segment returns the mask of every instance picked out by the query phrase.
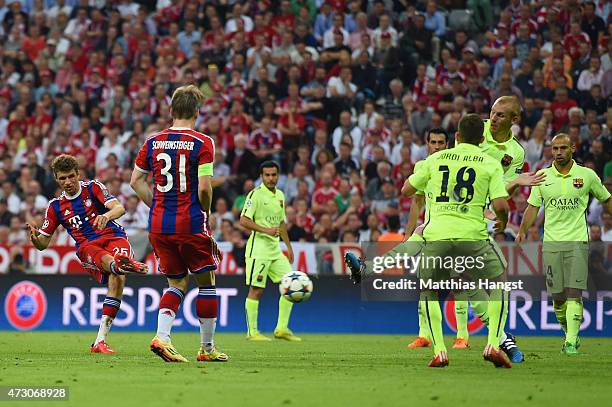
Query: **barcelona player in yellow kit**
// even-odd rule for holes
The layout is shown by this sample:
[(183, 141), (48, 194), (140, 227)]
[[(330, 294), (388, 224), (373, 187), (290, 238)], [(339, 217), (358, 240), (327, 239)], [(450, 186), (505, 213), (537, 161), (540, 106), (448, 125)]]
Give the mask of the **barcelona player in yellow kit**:
[(544, 205), (544, 218), (543, 260), (546, 277), (547, 292), (553, 297), (554, 310), (565, 335), (563, 352), (568, 355), (575, 355), (579, 346), (578, 335), (583, 315), (582, 292), (587, 289), (588, 266), (588, 235), (585, 214), (591, 194), (601, 202), (608, 213), (612, 213), (612, 201), (610, 192), (603, 186), (602, 182), (594, 171), (576, 163), (572, 158), (575, 147), (567, 134), (559, 134), (553, 138), (552, 147), (554, 161), (551, 166), (542, 170), (546, 177), (545, 183), (532, 189), (516, 241), (521, 243), (525, 238), (526, 232), (533, 223), (542, 204)]
[[(248, 194), (240, 219), (240, 224), (251, 232), (247, 242), (245, 258), (246, 266), (246, 282), (249, 287), (249, 292), (245, 302), (245, 307), (247, 326), (247, 339), (251, 341), (271, 341), (258, 330), (258, 314), (259, 302), (268, 278), (274, 283), (279, 283), (283, 275), (292, 271), (293, 252), (285, 224), (285, 198), (283, 192), (276, 187), (279, 178), (280, 168), (279, 164), (273, 161), (266, 161), (260, 165), (260, 175), (263, 182)], [(288, 327), (289, 320), (293, 304), (280, 295), (278, 321), (274, 333), (274, 338), (292, 341), (301, 341)], [(287, 245), (288, 257), (283, 254), (279, 245), (279, 237)]]
[[(471, 279), (488, 279), (492, 281), (503, 281), (505, 277), (505, 264), (490, 244), (482, 210), (489, 199), (498, 219), (496, 230), (504, 230), (507, 221), (508, 207), (506, 200), (508, 195), (504, 186), (502, 168), (489, 156), (478, 147), (483, 138), (483, 122), (476, 114), (468, 114), (461, 119), (455, 148), (436, 153), (426, 160), (422, 170), (412, 175), (405, 186), (406, 194), (412, 194), (421, 188), (431, 199), (429, 221), (423, 231), (423, 237), (426, 243), (423, 249), (424, 259), (445, 256), (482, 258), (484, 267), (474, 268), (468, 273)], [(497, 288), (491, 290), (488, 306), (489, 324), (488, 342), (482, 355), (497, 366), (511, 367), (510, 363), (499, 347), (499, 339), (505, 323), (507, 303), (507, 292)], [(429, 367), (442, 367), (448, 365), (448, 358), (442, 334), (442, 317), (436, 289), (425, 287), (420, 296), (426, 303), (427, 324), (434, 349), (434, 355)], [(447, 270), (434, 261), (424, 261), (420, 270), (421, 281), (443, 281), (453, 275), (453, 270)]]

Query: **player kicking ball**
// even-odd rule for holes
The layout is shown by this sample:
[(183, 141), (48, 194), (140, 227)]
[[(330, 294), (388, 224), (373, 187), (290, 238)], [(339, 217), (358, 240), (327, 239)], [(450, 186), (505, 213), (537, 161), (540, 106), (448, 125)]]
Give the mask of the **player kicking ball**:
[(552, 141), (553, 164), (541, 171), (546, 175), (546, 181), (543, 185), (532, 188), (516, 241), (520, 243), (525, 239), (526, 232), (533, 223), (542, 204), (544, 205), (544, 236), (542, 249), (547, 291), (552, 296), (555, 314), (565, 334), (565, 339), (562, 352), (568, 355), (577, 355), (580, 343), (578, 336), (583, 315), (582, 292), (587, 289), (588, 267), (588, 232), (585, 214), (588, 206), (590, 193), (603, 204), (606, 211), (612, 214), (612, 201), (610, 192), (605, 188), (595, 172), (576, 163), (572, 158), (575, 148), (568, 135), (562, 133), (555, 136)]
[(101, 321), (97, 337), (90, 350), (93, 353), (111, 354), (115, 351), (105, 342), (115, 317), (120, 308), (126, 274), (147, 274), (146, 264), (132, 260), (132, 250), (124, 229), (114, 221), (125, 213), (125, 209), (117, 199), (109, 193), (105, 186), (97, 180), (87, 181), (79, 181), (79, 168), (76, 159), (69, 155), (61, 155), (52, 160), (51, 167), (56, 181), (63, 192), (60, 196), (49, 202), (42, 227), (38, 229), (28, 223), (29, 238), (34, 247), (41, 251), (48, 247), (52, 237), (58, 226), (62, 225), (76, 242), (77, 255), (83, 266), (99, 283), (108, 285), (108, 291), (103, 304)]
[[(172, 127), (148, 137), (137, 154), (130, 184), (136, 193), (150, 209), (149, 222), (149, 239), (159, 263), (159, 270), (166, 276), (169, 287), (163, 294), (159, 305), (157, 333), (149, 345), (151, 351), (167, 362), (188, 362), (186, 358), (177, 352), (171, 341), (171, 328), (189, 285), (189, 273), (194, 275), (199, 291), (196, 301), (196, 312), (200, 325), (200, 348), (196, 356), (196, 361), (211, 362), (227, 362), (228, 356), (216, 349), (214, 339), (218, 310), (215, 280), (215, 273), (222, 258), (217, 246), (207, 227), (212, 198), (211, 178), (213, 174), (213, 160), (215, 156), (215, 147), (213, 139), (194, 130), (195, 125), (204, 96), (196, 86), (189, 85), (175, 89), (171, 101)], [(153, 189), (146, 179), (152, 173)]]
[[(291, 271), (294, 258), (293, 250), (288, 235), (285, 223), (285, 198), (283, 192), (276, 187), (279, 178), (280, 166), (274, 161), (266, 161), (260, 165), (260, 173), (262, 184), (251, 191), (247, 197), (240, 219), (240, 225), (251, 231), (246, 247), (246, 284), (250, 287), (245, 303), (245, 307), (247, 327), (247, 339), (251, 341), (271, 341), (258, 330), (258, 315), (259, 301), (263, 293), (268, 277), (276, 284), (280, 282), (283, 275)], [(277, 323), (274, 333), (274, 338), (292, 341), (302, 341), (288, 327), (293, 304), (281, 295), (279, 299), (279, 310)], [(288, 254), (287, 258), (282, 252), (279, 245), (279, 236), (287, 246)]]

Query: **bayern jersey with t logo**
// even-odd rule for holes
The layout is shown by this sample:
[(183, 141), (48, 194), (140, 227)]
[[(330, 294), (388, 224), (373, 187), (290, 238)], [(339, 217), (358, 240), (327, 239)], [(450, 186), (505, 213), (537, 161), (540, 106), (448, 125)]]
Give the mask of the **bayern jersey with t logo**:
[(207, 216), (201, 207), (198, 195), (198, 177), (203, 175), (212, 176), (213, 161), (215, 153), (214, 141), (210, 137), (191, 129), (173, 127), (152, 135), (144, 142), (137, 155), (135, 163), (135, 170), (145, 173), (153, 172), (153, 194), (151, 208), (149, 215), (149, 229), (150, 233), (173, 234), (188, 234), (209, 233), (207, 226)]
[(53, 235), (58, 226), (62, 225), (75, 241), (78, 248), (83, 243), (94, 241), (103, 237), (113, 236), (127, 238), (125, 229), (114, 221), (109, 221), (104, 229), (100, 230), (94, 227), (94, 218), (109, 211), (105, 204), (110, 201), (116, 199), (101, 182), (94, 180), (90, 181), (79, 181), (79, 192), (73, 196), (68, 196), (65, 191), (58, 197), (49, 202), (43, 224), (39, 231), (42, 235), (49, 236)]

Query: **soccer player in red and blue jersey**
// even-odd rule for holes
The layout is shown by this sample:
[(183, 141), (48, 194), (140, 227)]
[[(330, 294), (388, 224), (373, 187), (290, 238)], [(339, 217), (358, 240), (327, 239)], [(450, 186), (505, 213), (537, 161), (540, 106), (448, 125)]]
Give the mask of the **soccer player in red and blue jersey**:
[[(225, 362), (229, 357), (215, 348), (214, 338), (218, 309), (215, 282), (215, 272), (222, 257), (214, 238), (210, 235), (208, 224), (212, 195), (211, 181), (215, 151), (214, 141), (209, 137), (193, 130), (204, 96), (197, 87), (190, 85), (176, 88), (171, 103), (173, 126), (147, 138), (137, 155), (130, 185), (141, 199), (150, 207), (149, 220), (149, 238), (159, 263), (159, 269), (167, 278), (169, 287), (160, 300), (157, 332), (150, 344), (150, 349), (167, 362), (187, 362), (186, 358), (179, 354), (171, 343), (170, 333), (173, 322), (189, 285), (189, 273), (193, 273), (200, 290), (196, 302), (196, 310), (200, 323), (201, 346), (196, 358), (199, 361), (210, 361)], [(153, 189), (146, 179), (151, 172), (153, 180)]]
[(103, 304), (102, 317), (97, 337), (91, 348), (91, 352), (110, 354), (115, 352), (106, 344), (106, 338), (115, 317), (120, 308), (125, 278), (128, 273), (147, 274), (147, 266), (132, 259), (132, 250), (124, 229), (114, 221), (125, 213), (124, 207), (98, 180), (80, 181), (78, 164), (75, 158), (69, 155), (60, 155), (54, 159), (51, 165), (56, 181), (63, 191), (59, 197), (50, 201), (42, 227), (38, 229), (28, 223), (29, 237), (33, 245), (41, 251), (47, 248), (57, 227), (61, 224), (76, 242), (78, 258), (87, 271), (101, 284), (108, 284), (108, 292)]

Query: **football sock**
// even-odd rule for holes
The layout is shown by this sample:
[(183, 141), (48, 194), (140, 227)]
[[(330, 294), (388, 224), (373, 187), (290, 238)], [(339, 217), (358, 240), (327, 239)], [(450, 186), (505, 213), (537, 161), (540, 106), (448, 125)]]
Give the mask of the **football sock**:
[(468, 301), (455, 299), (454, 305), (455, 307), (455, 311), (457, 330), (457, 338), (461, 338), (467, 340), (469, 339), (468, 324)]
[(196, 312), (198, 316), (200, 324), (200, 330), (201, 344), (206, 351), (210, 352), (214, 347), (214, 336), (218, 312), (218, 301), (216, 293), (216, 287), (214, 286), (200, 287), (198, 296), (196, 300)]
[[(470, 299), (469, 304), (478, 316), (482, 323), (487, 327), (489, 323), (488, 300), (489, 297), (486, 291), (481, 289), (476, 290), (468, 290), (468, 296)], [(507, 338), (506, 332), (502, 331), (500, 337), (499, 345), (501, 345)], [(507, 306), (506, 308), (506, 315), (507, 313)]]
[(258, 333), (258, 311), (259, 301), (254, 299), (246, 298), (245, 303), (246, 318), (248, 333), (249, 336), (252, 336)]
[(489, 318), (488, 331), (488, 344), (497, 349), (499, 348), (500, 340), (506, 320), (508, 307), (508, 292), (502, 289), (492, 289), (490, 295), (490, 299), (488, 302), (488, 312)]
[(557, 302), (553, 301), (553, 303), (554, 311), (563, 331), (563, 332), (567, 334), (568, 328), (568, 324), (567, 322), (568, 320), (566, 315), (568, 302), (566, 300), (562, 303)]
[(181, 303), (184, 298), (184, 293), (179, 289), (171, 286), (163, 295), (160, 301), (158, 319), (157, 335), (162, 341), (167, 342), (170, 340), (170, 334), (172, 326)]
[(102, 317), (99, 328), (95, 344), (105, 340), (111, 328), (114, 319), (116, 315), (120, 308), (121, 300), (116, 298), (107, 296), (103, 303), (102, 313)]
[(484, 289), (475, 289), (473, 290), (467, 290), (466, 293), (469, 300), (469, 304), (482, 322), (487, 326), (489, 321), (488, 304), (489, 296)]
[(120, 275), (120, 273), (118, 271), (115, 261), (111, 261), (109, 265), (110, 270), (112, 274), (116, 275)]
[(436, 295), (432, 294), (422, 294), (421, 298), (424, 300), (426, 322), (429, 332), (429, 338), (433, 345), (434, 354), (437, 355), (442, 351), (446, 352), (446, 348), (444, 342), (442, 330), (442, 315), (439, 302)]
[(424, 338), (428, 338), (429, 334), (428, 331), (427, 322), (427, 318), (425, 312), (425, 305), (423, 300), (418, 301), (418, 313), (419, 331), (418, 336)]
[(577, 340), (583, 315), (583, 306), (581, 298), (568, 298), (566, 302), (567, 304), (566, 317), (567, 321), (567, 325), (566, 342), (570, 343), (575, 345)]
[(284, 298), (285, 297), (281, 295), (279, 298), (279, 305), (278, 303), (279, 308), (277, 324), (275, 330), (283, 330), (288, 329), (288, 325), (291, 312), (292, 311), (293, 303)]

